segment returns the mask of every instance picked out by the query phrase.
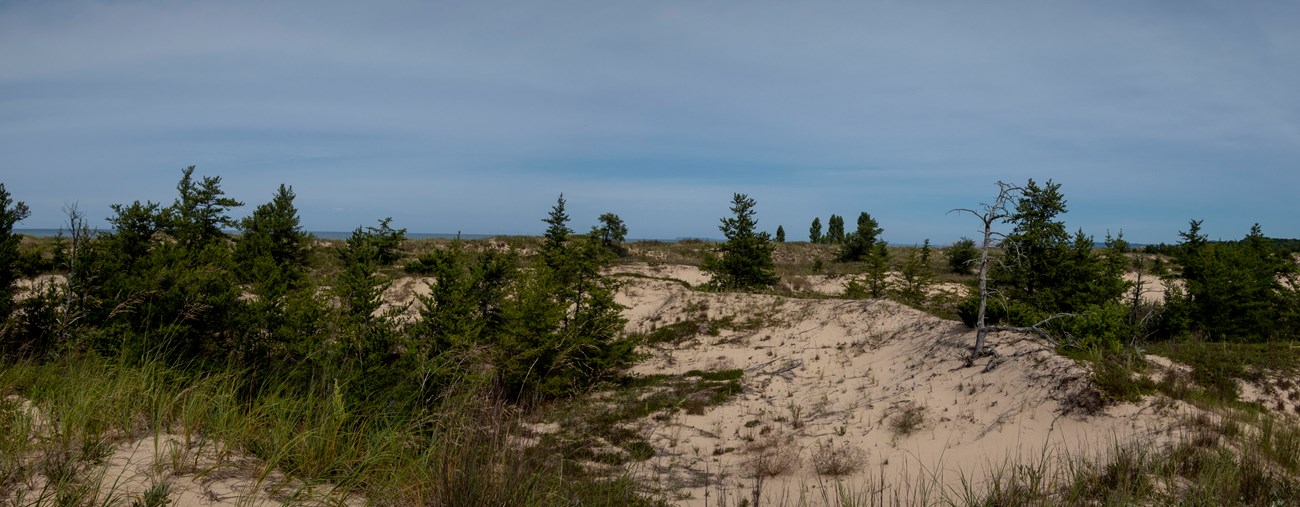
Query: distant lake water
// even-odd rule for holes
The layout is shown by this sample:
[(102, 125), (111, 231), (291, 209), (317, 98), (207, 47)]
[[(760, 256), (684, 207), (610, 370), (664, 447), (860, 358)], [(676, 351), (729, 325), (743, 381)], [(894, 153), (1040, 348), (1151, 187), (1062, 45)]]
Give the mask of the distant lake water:
[[(57, 229), (45, 229), (35, 228), (25, 229), (15, 228), (13, 233), (29, 236), (43, 238), (60, 236), (61, 231), (63, 236), (68, 236), (67, 230)], [(334, 240), (345, 239), (351, 236), (352, 231), (305, 231), (309, 234), (319, 239), (325, 239)], [(407, 232), (406, 237), (410, 239), (455, 238), (458, 234), (434, 233), (413, 233)], [(460, 234), (461, 239), (481, 239), (494, 237), (499, 235), (469, 234)], [(110, 232), (106, 230), (96, 230), (96, 232)], [(225, 231), (234, 235), (237, 231)]]

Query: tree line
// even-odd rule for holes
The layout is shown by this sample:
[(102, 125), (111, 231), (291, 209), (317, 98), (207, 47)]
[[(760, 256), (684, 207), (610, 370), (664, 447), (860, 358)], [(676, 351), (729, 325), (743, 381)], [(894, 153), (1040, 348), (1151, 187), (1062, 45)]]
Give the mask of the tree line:
[[(14, 298), (22, 264), (13, 227), (30, 213), (0, 186), (0, 351), (11, 357), (39, 357), (71, 350), (121, 357), (157, 356), (199, 368), (236, 364), (257, 372), (291, 372), (307, 384), (342, 378), (356, 386), (358, 399), (391, 401), (397, 392), (416, 392), (430, 400), (465, 375), (476, 375), (516, 401), (561, 396), (601, 381), (632, 361), (635, 343), (622, 333), (621, 307), (613, 299), (619, 284), (600, 271), (623, 254), (627, 225), (614, 213), (603, 214), (585, 235), (572, 230), (562, 194), (542, 222), (546, 225), (537, 254), (526, 259), (510, 251), (466, 248), (459, 240), (405, 263), (400, 269), (432, 279), (412, 322), (401, 318), (404, 309), (385, 305), (382, 296), (393, 280), (406, 230), (393, 228), (390, 218), (356, 230), (330, 253), (326, 276), (307, 276), (322, 264), (301, 228), (292, 188), (281, 184), (270, 200), (240, 220), (230, 214), (244, 204), (224, 194), (219, 177), (195, 177), (193, 166), (184, 170), (171, 205), (140, 201), (112, 206), (111, 231), (91, 232), (80, 209), (69, 209), (68, 238), (61, 240), (53, 258), (68, 283), (45, 285), (23, 300)], [(956, 313), (966, 324), (982, 329), (1001, 326), (1036, 330), (1062, 346), (1107, 351), (1148, 340), (1200, 337), (1208, 340), (1250, 342), (1294, 340), (1300, 330), (1300, 292), (1296, 260), (1283, 241), (1267, 238), (1256, 225), (1240, 241), (1210, 242), (1193, 219), (1177, 245), (1135, 250), (1119, 235), (1106, 235), (1103, 249), (1082, 228), (1070, 233), (1063, 218), (1068, 209), (1060, 183), (1031, 181), (1018, 185), (999, 183), (998, 200), (970, 212), (984, 224), (983, 241), (964, 238), (941, 251), (950, 272), (973, 276), (968, 297), (956, 303)], [(929, 239), (896, 260), (881, 237), (884, 228), (864, 211), (852, 232), (843, 232), (843, 219), (834, 214), (824, 237), (815, 218), (809, 232), (817, 241), (837, 245), (836, 260), (855, 267), (844, 288), (849, 297), (890, 297), (922, 306), (934, 277)], [(717, 290), (763, 290), (779, 281), (772, 255), (785, 230), (778, 226), (776, 237), (759, 231), (755, 199), (737, 193), (719, 227), (725, 238), (701, 263)], [(1157, 276), (1166, 287), (1161, 303), (1147, 301)]]
[[(385, 218), (373, 226), (357, 227), (341, 245), (322, 252), (302, 229), (292, 188), (281, 184), (270, 200), (239, 220), (231, 213), (244, 204), (224, 194), (219, 177), (196, 177), (192, 166), (183, 170), (174, 201), (168, 205), (147, 201), (113, 205), (109, 231), (90, 231), (82, 211), (69, 208), (68, 237), (59, 240), (55, 259), (67, 283), (41, 285), (26, 298), (16, 299), (18, 240), (12, 227), (29, 215), (28, 207), (0, 189), (0, 357), (38, 359), (71, 353), (90, 353), (130, 361), (152, 358), (197, 371), (236, 367), (277, 382), (289, 377), (307, 389), (346, 385), (351, 402), (377, 410), (418, 409), (465, 380), (484, 383), (511, 400), (526, 402), (571, 394), (591, 386), (631, 363), (635, 341), (623, 334), (622, 307), (613, 299), (619, 283), (600, 272), (623, 252), (626, 224), (609, 212), (586, 234), (573, 231), (562, 194), (543, 221), (546, 227), (539, 254), (527, 260), (510, 251), (466, 249), (459, 239), (399, 266), (405, 233)], [(432, 278), (412, 320), (382, 298), (400, 269)]]
[[(1239, 241), (1210, 241), (1200, 230), (1202, 220), (1191, 220), (1179, 244), (1136, 250), (1119, 234), (1106, 234), (1102, 248), (1096, 248), (1095, 237), (1080, 229), (1070, 232), (1063, 218), (1069, 209), (1060, 184), (1049, 180), (1043, 185), (1031, 179), (1019, 186), (999, 182), (998, 200), (978, 210), (958, 209), (980, 218), (985, 228), (982, 243), (964, 237), (943, 251), (949, 270), (961, 276), (978, 272), (967, 297), (957, 304), (957, 314), (968, 326), (1014, 328), (1036, 331), (1060, 346), (1089, 350), (1111, 351), (1150, 340), (1195, 338), (1213, 341), (1256, 342), (1295, 340), (1300, 334), (1300, 277), (1292, 240), (1268, 239), (1257, 224)], [(860, 297), (893, 297), (912, 304), (922, 303), (932, 276), (930, 242), (911, 250), (901, 264), (892, 265), (878, 223), (863, 211), (854, 232), (844, 234), (842, 217), (831, 214), (829, 231), (822, 235), (820, 218), (814, 218), (809, 230), (811, 243), (840, 245), (836, 261), (860, 263), (860, 274), (847, 282), (846, 295)], [(771, 237), (757, 231), (756, 202), (744, 194), (733, 195), (732, 218), (724, 218), (720, 228), (727, 240), (703, 264), (717, 287), (750, 290), (767, 288), (778, 281), (771, 257), (774, 246)], [(1157, 279), (1166, 287), (1161, 298), (1149, 298)], [(783, 239), (784, 229), (778, 226), (778, 237)]]

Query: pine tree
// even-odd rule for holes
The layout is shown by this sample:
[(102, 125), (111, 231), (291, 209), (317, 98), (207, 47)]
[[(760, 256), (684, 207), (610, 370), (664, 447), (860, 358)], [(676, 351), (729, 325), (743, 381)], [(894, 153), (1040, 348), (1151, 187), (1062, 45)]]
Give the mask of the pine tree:
[(866, 212), (861, 212), (857, 221), (857, 228), (854, 233), (850, 234), (841, 248), (837, 259), (842, 262), (851, 262), (863, 260), (866, 256), (870, 254), (883, 230), (876, 221)]
[(817, 244), (822, 242), (822, 225), (819, 217), (815, 217), (810, 225), (809, 234), (809, 242), (812, 244)]
[(886, 243), (878, 240), (871, 248), (865, 258), (866, 268), (865, 273), (867, 293), (873, 298), (884, 297), (890, 290), (889, 278), (890, 256)]
[(229, 208), (244, 206), (241, 202), (226, 196), (220, 187), (221, 177), (203, 177), (199, 183), (193, 180), (194, 165), (183, 169), (183, 176), (177, 187), (179, 195), (171, 207), (166, 210), (165, 230), (184, 246), (191, 247), (202, 245), (225, 236), (223, 229), (235, 226), (228, 214)]
[(17, 268), (17, 262), (19, 255), (19, 237), (13, 231), (15, 225), (29, 216), (30, 212), (26, 204), (20, 201), (15, 203), (2, 183), (0, 183), (0, 329), (13, 312), (15, 291), (14, 285), (20, 274)]
[(601, 271), (613, 258), (597, 237), (571, 238), (562, 195), (544, 221), (548, 226), (540, 258), (516, 285), (516, 292), (505, 302), (506, 328), (500, 341), (496, 368), (501, 382), (516, 400), (534, 396), (544, 398), (568, 394), (606, 378), (613, 372), (626, 366), (633, 359), (633, 343), (622, 335), (624, 320), (621, 313), (624, 307), (616, 302), (614, 297), (619, 285), (614, 279), (604, 276)]
[(1036, 308), (1045, 309), (1051, 312), (1058, 308), (1057, 298), (1060, 294), (1056, 289), (1062, 276), (1060, 271), (1067, 253), (1069, 239), (1064, 222), (1057, 217), (1067, 211), (1065, 199), (1059, 191), (1060, 185), (1049, 180), (1042, 188), (1031, 178), (1022, 189), (1015, 208), (1006, 221), (1016, 225), (1002, 244), (1008, 258), (994, 273), (994, 278), (1001, 291), (1009, 297), (1022, 301)]
[(543, 237), (543, 243), (540, 248), (540, 253), (545, 262), (553, 268), (557, 267), (563, 260), (562, 257), (564, 247), (573, 231), (567, 225), (570, 219), (565, 210), (566, 201), (562, 192), (557, 199), (556, 203), (543, 221), (548, 225)]
[[(992, 220), (1001, 216), (1015, 227), (1002, 243), (1005, 258), (992, 269), (988, 279), (981, 277), (981, 291), (959, 304), (958, 313), (966, 323), (981, 328), (973, 358), (982, 355), (982, 339), (990, 324), (1007, 324), (1022, 330), (1031, 330), (1045, 336), (1073, 337), (1075, 346), (1117, 350), (1132, 334), (1127, 324), (1128, 310), (1118, 301), (1129, 285), (1122, 278), (1126, 262), (1095, 252), (1093, 238), (1080, 230), (1070, 237), (1060, 216), (1068, 210), (1059, 185), (1049, 181), (1042, 187), (1031, 179), (1023, 188), (1000, 183), (999, 201), (982, 215), (968, 210), (985, 221), (985, 237), (990, 239)], [(1018, 193), (1014, 210), (1007, 213), (1002, 206), (1013, 192)], [(994, 289), (1003, 302), (988, 306), (987, 296)], [(989, 263), (985, 260), (980, 262), (986, 270)], [(1053, 326), (1050, 331), (1042, 327), (1049, 323)]]
[(971, 273), (980, 254), (973, 239), (963, 237), (945, 250), (945, 255), (947, 258), (949, 269), (952, 273), (966, 275)]
[(282, 282), (286, 288), (297, 284), (302, 278), (307, 266), (308, 237), (302, 230), (297, 210), (294, 204), (295, 195), (290, 187), (281, 184), (271, 202), (258, 206), (250, 216), (240, 221), (241, 235), (234, 250), (237, 268), (245, 281), (265, 284)]
[(929, 268), (929, 247), (928, 240), (923, 248), (914, 248), (909, 252), (900, 271), (900, 282), (898, 290), (898, 295), (903, 302), (918, 305), (924, 303), (928, 295), (928, 289), (932, 282), (932, 274)]
[(1192, 221), (1189, 231), (1179, 233), (1185, 241), (1175, 249), (1175, 260), (1182, 268), (1183, 289), (1171, 288), (1166, 294), (1166, 309), (1163, 327), (1170, 334), (1192, 331), (1203, 333), (1211, 341), (1265, 341), (1294, 332), (1282, 326), (1290, 312), (1290, 289), (1282, 283), (1296, 272), (1295, 262), (1278, 249), (1263, 234), (1257, 223), (1240, 242), (1210, 242), (1200, 231), (1201, 221)]
[(772, 286), (779, 280), (772, 257), (774, 245), (769, 234), (756, 232), (755, 201), (744, 194), (735, 193), (733, 199), (731, 209), (734, 217), (721, 219), (720, 229), (728, 240), (718, 248), (721, 257), (709, 255), (701, 267), (712, 275), (712, 283), (720, 288), (746, 289)]
[(833, 213), (828, 220), (828, 229), (823, 241), (828, 244), (843, 244), (845, 240), (844, 218)]
[(785, 232), (782, 226), (778, 225), (775, 236), (775, 241), (778, 243), (785, 243)]
[(604, 213), (598, 218), (599, 226), (593, 226), (590, 235), (594, 238), (605, 248), (609, 251), (619, 256), (623, 256), (627, 253), (625, 247), (623, 246), (628, 230), (626, 225), (618, 215), (613, 213)]

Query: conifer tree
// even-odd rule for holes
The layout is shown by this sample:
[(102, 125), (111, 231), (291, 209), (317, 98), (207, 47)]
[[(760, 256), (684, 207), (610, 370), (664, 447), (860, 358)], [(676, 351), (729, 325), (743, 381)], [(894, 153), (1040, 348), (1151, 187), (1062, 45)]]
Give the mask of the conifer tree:
[(785, 243), (785, 232), (782, 226), (779, 224), (775, 234), (775, 241), (778, 243)]
[(228, 214), (230, 208), (243, 206), (241, 202), (226, 196), (220, 187), (221, 177), (204, 177), (198, 183), (193, 179), (194, 165), (183, 169), (183, 176), (177, 187), (179, 195), (171, 207), (166, 210), (164, 229), (183, 245), (187, 247), (199, 246), (216, 239), (225, 237), (223, 229), (235, 226)]
[(840, 216), (832, 214), (828, 221), (828, 230), (823, 240), (828, 244), (843, 244), (845, 240), (844, 219)]
[(891, 289), (889, 280), (890, 255), (885, 241), (877, 241), (871, 248), (868, 255), (864, 259), (866, 264), (865, 277), (867, 293), (873, 298), (884, 297)]
[(629, 364), (633, 356), (633, 344), (621, 336), (624, 321), (621, 312), (623, 308), (614, 298), (619, 283), (600, 272), (612, 260), (612, 256), (596, 236), (572, 238), (562, 194), (544, 222), (548, 224), (539, 259), (516, 285), (516, 292), (506, 302), (506, 328), (499, 347), (502, 351), (497, 357), (497, 371), (502, 383), (516, 400), (528, 396), (552, 397), (570, 393), (605, 378), (611, 373)]
[(721, 257), (709, 255), (701, 267), (712, 275), (712, 283), (718, 287), (737, 289), (746, 289), (772, 286), (779, 280), (772, 257), (774, 244), (769, 234), (756, 232), (757, 222), (754, 209), (755, 201), (744, 194), (735, 193), (733, 199), (731, 209), (734, 217), (721, 219), (720, 229), (728, 240), (718, 248)]
[(291, 187), (281, 184), (271, 202), (258, 206), (250, 216), (240, 221), (241, 235), (236, 245), (235, 256), (237, 267), (245, 281), (267, 283), (281, 282), (286, 286), (294, 285), (301, 279), (307, 266), (308, 237), (302, 230), (297, 210), (294, 204), (295, 195)]
[(963, 237), (946, 249), (944, 253), (947, 259), (949, 269), (952, 273), (965, 275), (971, 273), (980, 254), (973, 239)]
[(567, 225), (570, 218), (565, 211), (566, 202), (562, 192), (557, 199), (556, 203), (543, 221), (548, 225), (543, 237), (543, 242), (540, 248), (541, 255), (547, 264), (553, 268), (563, 261), (560, 257), (563, 253), (564, 247), (573, 231)]
[(857, 227), (854, 233), (850, 234), (842, 246), (837, 259), (842, 262), (850, 262), (863, 260), (875, 246), (878, 240), (878, 236), (883, 232), (878, 223), (866, 212), (861, 212), (857, 220)]
[(1263, 234), (1259, 225), (1255, 224), (1244, 238), (1237, 242), (1211, 242), (1200, 231), (1201, 222), (1193, 220), (1188, 231), (1179, 233), (1184, 241), (1174, 251), (1175, 260), (1181, 267), (1182, 288), (1171, 286), (1166, 293), (1166, 308), (1163, 327), (1168, 334), (1177, 334), (1189, 331), (1202, 333), (1208, 339), (1218, 341), (1265, 341), (1295, 332), (1283, 326), (1288, 320), (1293, 302), (1289, 298), (1296, 288), (1284, 285), (1282, 280), (1290, 280), (1297, 270), (1294, 260), (1279, 250)]
[(15, 203), (2, 183), (0, 183), (0, 328), (3, 328), (5, 321), (13, 314), (15, 292), (14, 285), (20, 275), (17, 268), (19, 237), (13, 231), (16, 224), (29, 216), (30, 212), (26, 204), (20, 201)]
[(815, 217), (810, 225), (809, 234), (809, 242), (813, 244), (817, 244), (822, 242), (822, 225), (819, 217)]
[(592, 228), (591, 235), (594, 238), (605, 248), (609, 251), (619, 256), (623, 256), (627, 253), (623, 244), (625, 240), (628, 229), (625, 223), (617, 214), (611, 213), (604, 213), (598, 219), (599, 225)]

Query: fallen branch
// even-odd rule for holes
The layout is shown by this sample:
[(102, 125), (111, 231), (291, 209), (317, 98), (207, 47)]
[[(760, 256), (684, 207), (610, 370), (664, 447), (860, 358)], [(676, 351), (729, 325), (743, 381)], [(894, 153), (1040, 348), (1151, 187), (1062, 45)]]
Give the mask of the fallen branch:
[(990, 326), (984, 327), (985, 331), (1006, 331), (1027, 333), (1031, 332), (1036, 333), (1054, 346), (1059, 346), (1059, 342), (1054, 338), (1047, 331), (1041, 328), (1046, 324), (1061, 317), (1077, 317), (1079, 314), (1067, 313), (1059, 313), (1051, 316), (1030, 326)]

